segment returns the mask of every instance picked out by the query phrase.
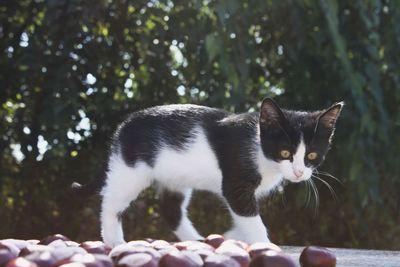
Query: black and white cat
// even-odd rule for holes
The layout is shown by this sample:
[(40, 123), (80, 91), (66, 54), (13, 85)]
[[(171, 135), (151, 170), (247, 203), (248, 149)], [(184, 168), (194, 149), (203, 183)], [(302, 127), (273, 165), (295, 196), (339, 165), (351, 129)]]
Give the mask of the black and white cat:
[(133, 113), (119, 126), (113, 138), (105, 177), (84, 186), (74, 183), (75, 190), (82, 193), (91, 193), (101, 189), (102, 202), (101, 209), (101, 220), (102, 236), (105, 243), (114, 246), (125, 242), (121, 222), (121, 214), (139, 194), (143, 190), (153, 184), (159, 188), (161, 212), (169, 225), (180, 240), (197, 240), (202, 238), (187, 217), (187, 209), (193, 189), (206, 190), (216, 193), (225, 200), (233, 220), (233, 228), (225, 234), (226, 238), (238, 239), (250, 243), (261, 241), (268, 242), (267, 230), (259, 215), (257, 200), (267, 194), (285, 179), (296, 183), (310, 179), (313, 172), (323, 161), (328, 150), (343, 103), (337, 103), (322, 111), (304, 112), (280, 109), (272, 99), (267, 98), (262, 101), (261, 112), (238, 114), (234, 114), (218, 109), (194, 105), (169, 105), (150, 108)]

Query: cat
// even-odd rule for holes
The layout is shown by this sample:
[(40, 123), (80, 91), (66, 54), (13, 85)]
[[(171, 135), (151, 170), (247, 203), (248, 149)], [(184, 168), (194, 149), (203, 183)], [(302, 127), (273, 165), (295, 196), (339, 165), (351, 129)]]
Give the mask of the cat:
[(121, 214), (139, 194), (143, 190), (152, 185), (158, 188), (160, 200), (160, 212), (179, 240), (199, 240), (203, 238), (193, 226), (187, 215), (187, 209), (193, 189), (206, 190), (216, 193), (225, 201), (233, 221), (233, 228), (224, 234), (225, 238), (237, 239), (248, 243), (261, 242), (269, 242), (267, 230), (260, 217), (257, 201), (286, 180), (296, 183), (310, 179), (314, 170), (323, 162), (332, 140), (337, 119), (343, 107), (343, 102), (336, 103), (326, 109), (312, 112), (294, 111), (282, 109), (270, 98), (265, 98), (262, 102), (259, 112), (233, 114), (219, 109), (189, 104), (157, 106), (132, 113), (118, 127), (112, 139), (110, 152), (104, 177), (83, 186), (77, 183), (73, 184), (74, 191), (83, 194), (91, 194), (99, 190), (102, 197), (101, 212), (101, 234), (105, 243), (114, 246), (125, 242), (121, 222)]

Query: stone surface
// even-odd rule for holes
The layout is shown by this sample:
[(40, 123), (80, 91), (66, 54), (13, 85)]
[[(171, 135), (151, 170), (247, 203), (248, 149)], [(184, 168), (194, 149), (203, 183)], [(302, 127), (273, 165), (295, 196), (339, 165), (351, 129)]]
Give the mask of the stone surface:
[[(400, 266), (400, 251), (392, 251), (370, 250), (341, 249), (335, 248), (328, 248), (336, 255), (337, 261), (336, 267), (396, 267)], [(281, 246), (281, 248), (285, 253), (290, 255), (298, 264), (300, 255), (304, 247), (295, 247)]]
[[(48, 245), (40, 245), (38, 240), (26, 240), (10, 239), (0, 240), (0, 267), (10, 264), (15, 267), (23, 264), (35, 266), (40, 265), (45, 265), (49, 267), (54, 260), (58, 262), (65, 261), (67, 267), (84, 267), (90, 265), (109, 267), (113, 266), (113, 259), (116, 263), (120, 260), (119, 256), (132, 255), (139, 253), (146, 253), (150, 255), (157, 261), (161, 258), (165, 259), (161, 262), (166, 266), (180, 267), (187, 266), (202, 266), (204, 261), (215, 253), (224, 256), (218, 257), (222, 259), (227, 257), (235, 260), (243, 266), (248, 266), (250, 259), (249, 255), (258, 252), (279, 250), (279, 247), (273, 245), (274, 249), (270, 250), (271, 244), (262, 243), (248, 244), (235, 240), (225, 240), (216, 248), (208, 244), (199, 241), (171, 242), (149, 239), (132, 241), (118, 246), (108, 253), (111, 248), (106, 246), (101, 241), (77, 243), (62, 235), (53, 235), (41, 240)], [(400, 267), (400, 251), (365, 250), (349, 249), (329, 248), (334, 254), (337, 260), (336, 267)], [(300, 247), (282, 246), (282, 252), (289, 255), (298, 267), (300, 255), (305, 246)], [(219, 262), (217, 260), (208, 262), (213, 266), (226, 265), (223, 261)], [(132, 263), (137, 256), (131, 256), (126, 261)], [(222, 236), (214, 235), (221, 242)], [(86, 260), (69, 260), (73, 258)], [(12, 260), (19, 256), (18, 261)], [(28, 261), (22, 257), (26, 257)]]

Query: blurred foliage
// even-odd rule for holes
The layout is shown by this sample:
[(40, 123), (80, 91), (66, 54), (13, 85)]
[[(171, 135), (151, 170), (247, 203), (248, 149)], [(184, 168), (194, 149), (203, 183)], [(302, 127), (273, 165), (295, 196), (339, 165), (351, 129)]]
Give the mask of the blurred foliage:
[[(326, 246), (400, 249), (400, 171), (398, 153), (400, 146), (400, 3), (396, 0), (335, 1), (251, 0), (130, 1), (124, 0), (21, 0), (0, 2), (0, 210), (1, 214), (0, 237), (39, 238), (51, 233), (60, 232), (79, 240), (99, 239), (98, 211), (99, 199), (76, 199), (67, 191), (72, 181), (86, 182), (96, 177), (106, 156), (109, 140), (114, 128), (129, 112), (153, 105), (173, 103), (197, 103), (240, 112), (257, 110), (262, 97), (273, 96), (282, 106), (297, 109), (318, 109), (344, 99), (347, 104), (339, 121), (334, 144), (325, 164), (320, 168), (339, 178), (342, 184), (327, 176), (319, 175), (332, 186), (337, 195), (336, 201), (322, 182), (315, 180), (319, 193), (319, 201), (311, 200), (305, 184), (289, 185), (262, 202), (263, 218), (269, 227), (271, 239), (276, 243), (298, 245), (313, 244)], [(146, 190), (126, 214), (125, 226), (128, 239), (148, 237), (174, 239), (173, 235), (159, 216), (157, 198), (152, 190)], [(225, 231), (229, 226), (229, 218), (221, 202), (204, 192), (195, 195), (189, 213), (203, 234)]]

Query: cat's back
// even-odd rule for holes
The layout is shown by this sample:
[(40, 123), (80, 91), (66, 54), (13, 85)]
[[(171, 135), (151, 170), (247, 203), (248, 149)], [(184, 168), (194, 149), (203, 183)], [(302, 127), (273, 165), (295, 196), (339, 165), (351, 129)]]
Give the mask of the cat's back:
[(117, 135), (132, 134), (133, 132), (148, 131), (154, 132), (154, 134), (162, 132), (166, 134), (170, 133), (175, 135), (176, 134), (188, 132), (198, 125), (202, 125), (215, 123), (229, 115), (229, 113), (223, 110), (204, 106), (189, 104), (173, 104), (171, 105), (156, 106), (134, 112), (130, 114), (117, 130)]
[(188, 142), (193, 138), (194, 133), (202, 130), (216, 124), (230, 114), (223, 110), (198, 105), (188, 104), (175, 104), (173, 105), (166, 105), (153, 107), (131, 113), (119, 126), (116, 131), (113, 138), (112, 143), (113, 150), (119, 150), (122, 154), (127, 162), (133, 163), (137, 160), (139, 153), (145, 161), (151, 163), (154, 154), (153, 151), (157, 151), (162, 146), (168, 146), (177, 150), (183, 149)]
[(132, 121), (140, 119), (163, 119), (172, 120), (176, 119), (195, 120), (200, 120), (208, 117), (211, 118), (218, 118), (220, 119), (230, 114), (229, 113), (221, 109), (198, 105), (192, 104), (172, 104), (168, 105), (164, 105), (152, 107), (137, 111), (130, 114), (127, 120)]

